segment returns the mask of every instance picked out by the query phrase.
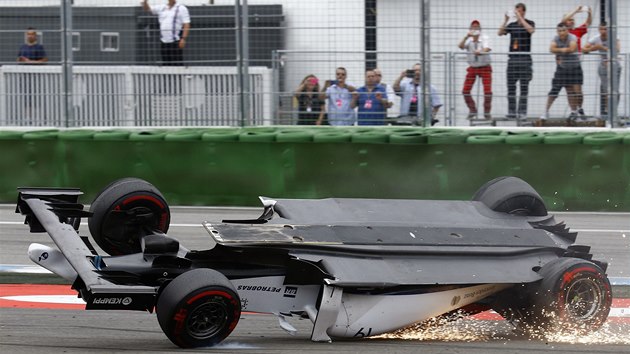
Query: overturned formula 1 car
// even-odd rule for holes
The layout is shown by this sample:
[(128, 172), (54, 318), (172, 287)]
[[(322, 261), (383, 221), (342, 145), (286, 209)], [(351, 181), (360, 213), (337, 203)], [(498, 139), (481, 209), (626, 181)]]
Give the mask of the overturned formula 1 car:
[[(540, 196), (529, 184), (515, 177), (501, 177), (484, 184), (470, 201), (351, 199), (298, 200), (261, 198), (265, 210), (259, 218), (250, 220), (226, 220), (218, 224), (203, 223), (215, 245), (209, 250), (189, 250), (167, 235), (171, 211), (161, 193), (150, 183), (133, 177), (112, 182), (94, 200), (88, 213), (78, 201), (79, 189), (20, 188), (16, 212), (24, 214), (32, 232), (47, 232), (59, 249), (32, 243), (28, 253), (34, 262), (71, 281), (88, 308), (156, 311), (160, 326), (171, 341), (182, 348), (214, 345), (227, 337), (236, 326), (242, 311), (274, 313), (286, 331), (295, 331), (286, 318), (296, 315), (313, 321), (312, 341), (326, 341), (341, 337), (364, 337), (376, 335), (457, 311), (469, 314), (492, 308), (518, 327), (588, 332), (596, 330), (606, 321), (612, 300), (610, 284), (605, 274), (607, 263), (592, 260), (589, 246), (574, 245), (577, 235), (549, 215)], [(87, 217), (92, 238), (110, 256), (98, 255), (87, 238), (78, 236), (80, 217)]]

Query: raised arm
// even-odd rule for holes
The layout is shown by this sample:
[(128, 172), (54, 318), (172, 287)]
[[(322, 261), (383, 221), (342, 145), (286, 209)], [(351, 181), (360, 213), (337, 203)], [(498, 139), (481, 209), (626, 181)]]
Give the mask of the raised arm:
[(533, 34), (535, 31), (535, 27), (531, 26), (527, 20), (517, 11), (515, 13), (518, 21), (528, 33)]
[(401, 87), (400, 84), (402, 80), (406, 75), (406, 71), (407, 70), (403, 71), (395, 81), (393, 85), (393, 89), (395, 93), (395, 94), (400, 95), (401, 91)]
[[(570, 18), (574, 17), (581, 9), (581, 5), (580, 5), (572, 11), (566, 14), (562, 17), (561, 22), (563, 23), (567, 22)], [(591, 15), (590, 9), (589, 7), (589, 19)]]
[(356, 92), (356, 91), (352, 94), (352, 98), (351, 102), (350, 107), (354, 109), (355, 108), (357, 107), (358, 100), (359, 96)]
[(465, 37), (459, 42), (458, 47), (463, 50), (465, 47), (466, 42), (469, 37), (471, 37), (471, 35), (470, 31), (468, 31)]
[(592, 24), (592, 10), (589, 6), (588, 11), (587, 18), (584, 24), (587, 28), (588, 27)]
[(510, 17), (506, 14), (504, 16), (504, 20), (502, 24), (500, 26), (497, 33), (500, 36), (506, 35), (507, 34), (506, 27)]

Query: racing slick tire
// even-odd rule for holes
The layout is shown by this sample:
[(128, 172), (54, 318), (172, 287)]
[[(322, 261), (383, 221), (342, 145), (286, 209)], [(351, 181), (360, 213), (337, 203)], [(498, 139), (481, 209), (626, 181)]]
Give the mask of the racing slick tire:
[(159, 296), (157, 301), (156, 310), (158, 321), (165, 335), (176, 345), (182, 348), (209, 347), (219, 343), (231, 333), (238, 323), (241, 312), (241, 305), (239, 297), (232, 283), (222, 274), (212, 269), (202, 268), (189, 271), (177, 277), (166, 286)]
[(587, 334), (597, 330), (603, 325), (608, 316), (612, 301), (611, 285), (604, 271), (597, 265), (589, 261), (577, 258), (561, 258), (545, 265), (539, 272), (543, 278), (536, 291), (532, 293), (531, 298), (532, 307), (526, 322), (533, 325), (534, 334), (539, 331), (543, 334), (551, 332)]
[(123, 255), (141, 252), (141, 238), (154, 232), (167, 233), (170, 222), (170, 209), (165, 199), (158, 189), (148, 182), (137, 178), (124, 178), (112, 182), (99, 193), (90, 206), (90, 210), (93, 214), (88, 221), (89, 230), (95, 242), (106, 252), (111, 255)]
[(482, 186), (475, 194), (472, 199), (474, 201), (480, 201), (493, 211), (524, 216), (547, 216), (547, 210), (542, 197), (528, 183), (517, 177), (504, 177), (506, 176), (493, 179)]

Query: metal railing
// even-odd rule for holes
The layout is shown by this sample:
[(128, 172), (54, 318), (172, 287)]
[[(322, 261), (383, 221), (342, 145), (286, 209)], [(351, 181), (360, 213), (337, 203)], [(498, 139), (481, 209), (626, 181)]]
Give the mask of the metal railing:
[(270, 69), (262, 67), (250, 67), (248, 76), (251, 92), (243, 94), (249, 99), (249, 109), (247, 121), (243, 122), (239, 112), (240, 107), (239, 100), (242, 94), (237, 71), (235, 67), (198, 67), (178, 68), (135, 66), (73, 66), (73, 88), (72, 105), (74, 120), (67, 122), (62, 103), (62, 70), (60, 66), (30, 66), (14, 65), (0, 67), (0, 124), (20, 126), (156, 126), (164, 125), (175, 126), (250, 125), (269, 124), (272, 115), (270, 94), (272, 85), (272, 74)]

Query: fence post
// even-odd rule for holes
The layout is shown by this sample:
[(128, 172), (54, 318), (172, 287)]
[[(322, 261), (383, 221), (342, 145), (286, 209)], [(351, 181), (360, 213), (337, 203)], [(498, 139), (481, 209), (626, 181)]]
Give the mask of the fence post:
[(249, 81), (250, 81), (248, 68), (249, 64), (248, 11), (248, 5), (247, 0), (236, 0), (235, 9), (236, 31), (237, 61), (239, 92), (239, 105), (241, 126), (245, 126), (248, 119), (249, 111), (249, 102), (250, 96)]
[(613, 127), (620, 125), (620, 117), (618, 117), (617, 105), (618, 101), (617, 93), (619, 92), (621, 84), (620, 79), (618, 87), (614, 84), (616, 75), (613, 63), (617, 59), (618, 53), (616, 45), (617, 41), (617, 0), (608, 0), (606, 8), (608, 15), (608, 22), (609, 30), (608, 37), (609, 59), (610, 61), (607, 67), (608, 75), (608, 92), (607, 109), (610, 126)]
[(422, 0), (420, 4), (421, 6), (421, 49), (421, 79), (423, 94), (423, 127), (431, 126), (432, 113), (431, 98), (431, 89), (430, 52), (430, 24), (429, 20), (430, 14), (430, 0)]
[(280, 55), (277, 50), (272, 50), (272, 76), (271, 109), (271, 115), (270, 120), (272, 125), (273, 124), (279, 121), (279, 117), (278, 108), (280, 104), (280, 100), (279, 93), (280, 92), (279, 61)]
[(62, 76), (63, 98), (63, 104), (65, 115), (65, 126), (68, 127), (70, 122), (74, 122), (73, 115), (73, 72), (72, 67), (73, 63), (72, 40), (72, 0), (61, 0), (61, 20), (62, 34), (61, 38), (62, 50)]

